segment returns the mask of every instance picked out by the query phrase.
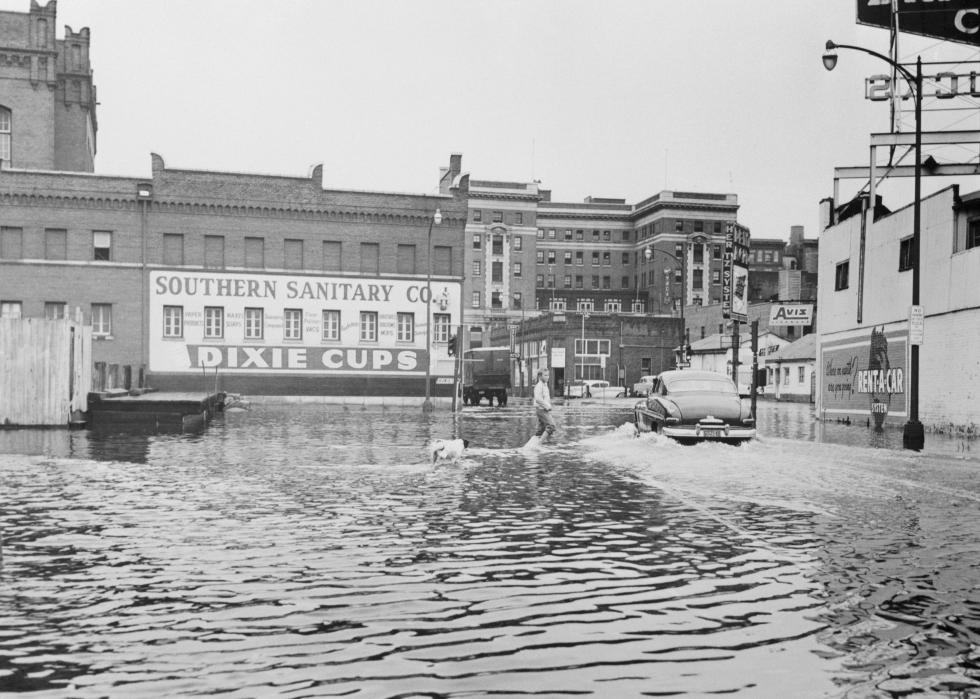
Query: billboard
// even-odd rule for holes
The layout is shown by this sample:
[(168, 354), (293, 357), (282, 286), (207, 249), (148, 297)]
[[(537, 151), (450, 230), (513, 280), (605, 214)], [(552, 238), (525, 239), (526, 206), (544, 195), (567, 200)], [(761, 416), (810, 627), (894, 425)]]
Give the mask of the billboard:
[(823, 410), (829, 414), (868, 416), (876, 427), (881, 427), (889, 416), (905, 418), (907, 401), (907, 359), (908, 338), (906, 328), (885, 331), (884, 326), (870, 328), (863, 336), (824, 343), (821, 347), (821, 384), (818, 389), (821, 393)]
[(770, 309), (770, 313), (769, 326), (808, 326), (812, 324), (813, 314), (813, 304), (773, 304)]
[(722, 301), (722, 314), (724, 318), (729, 318), (743, 322), (747, 322), (748, 298), (748, 279), (749, 235), (747, 230), (737, 228), (735, 222), (729, 222), (726, 227), (725, 248), (723, 260)]
[[(944, 0), (940, 2), (922, 2), (922, 0), (898, 0), (898, 29), (903, 32), (952, 41), (976, 46), (980, 44), (980, 6), (976, 0)], [(857, 23), (891, 29), (891, 0), (857, 0)]]
[[(429, 356), (427, 305), (431, 307), (433, 343), (445, 343), (460, 320), (460, 283), (434, 280), (430, 292), (425, 280), (237, 273), (206, 270), (198, 271), (153, 270), (149, 278), (149, 369), (159, 373), (201, 373), (202, 369), (218, 369), (227, 374), (248, 374), (424, 376)], [(444, 344), (432, 353), (434, 360), (447, 355)]]

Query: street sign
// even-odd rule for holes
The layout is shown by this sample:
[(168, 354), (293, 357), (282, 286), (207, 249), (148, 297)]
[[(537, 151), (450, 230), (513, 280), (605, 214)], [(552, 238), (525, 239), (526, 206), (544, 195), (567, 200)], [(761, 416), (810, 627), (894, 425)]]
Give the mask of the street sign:
[(922, 345), (924, 340), (924, 307), (921, 305), (912, 305), (909, 311), (909, 341), (910, 345)]
[[(980, 45), (980, 11), (975, 0), (942, 0), (942, 2), (911, 3), (906, 0), (899, 5), (897, 26), (899, 31), (972, 45)], [(890, 29), (892, 25), (892, 4), (890, 0), (857, 0), (857, 23)]]

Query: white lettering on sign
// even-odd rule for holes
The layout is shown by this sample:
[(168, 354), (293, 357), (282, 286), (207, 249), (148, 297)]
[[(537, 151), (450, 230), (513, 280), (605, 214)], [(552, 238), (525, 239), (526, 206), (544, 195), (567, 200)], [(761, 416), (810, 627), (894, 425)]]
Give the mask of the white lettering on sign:
[[(923, 85), (930, 84), (935, 85), (935, 89), (930, 96), (923, 89), (923, 97), (933, 96), (939, 99), (951, 99), (959, 96), (980, 97), (980, 82), (977, 71), (967, 73), (955, 73), (948, 71), (943, 71), (931, 76), (923, 76)], [(896, 95), (896, 88), (893, 87), (891, 75), (878, 74), (865, 78), (865, 98), (871, 101), (889, 101)], [(901, 79), (897, 92), (900, 99), (905, 100), (913, 98), (913, 93), (910, 87), (905, 81)]]
[(188, 345), (187, 350), (190, 366), (194, 368), (217, 368), (247, 370), (287, 369), (292, 370), (319, 370), (383, 372), (408, 372), (416, 370), (424, 358), (425, 352), (410, 350), (369, 349), (361, 348), (336, 348), (233, 346)]
[(780, 326), (791, 325), (810, 325), (812, 322), (813, 305), (795, 305), (772, 305), (770, 313), (770, 325), (776, 325)]

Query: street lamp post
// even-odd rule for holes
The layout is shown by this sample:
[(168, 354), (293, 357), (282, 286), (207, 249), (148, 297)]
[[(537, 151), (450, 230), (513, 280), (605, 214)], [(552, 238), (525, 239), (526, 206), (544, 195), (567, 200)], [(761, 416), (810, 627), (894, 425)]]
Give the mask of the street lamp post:
[[(879, 53), (859, 46), (838, 44), (829, 39), (826, 43), (826, 51), (822, 58), (824, 66), (828, 71), (833, 70), (837, 62), (836, 49), (848, 49), (863, 52), (883, 60), (900, 72), (914, 92), (915, 108), (915, 147), (912, 258), (912, 306), (918, 306), (920, 301), (920, 237), (921, 215), (921, 154), (922, 132), (921, 119), (922, 97), (922, 68), (921, 56), (917, 58), (915, 76), (902, 65)], [(924, 428), (919, 418), (919, 344), (912, 344), (910, 354), (909, 379), (909, 416), (903, 430), (903, 448), (920, 451), (924, 446)], [(873, 213), (876, 202), (869, 202)]]
[(433, 409), (430, 384), (432, 357), (432, 333), (431, 314), (432, 292), (431, 288), (432, 266), (432, 232), (433, 224), (440, 225), (442, 218), (440, 211), (438, 207), (429, 221), (427, 237), (427, 275), (426, 288), (427, 292), (426, 305), (426, 364), (425, 387), (425, 397), (422, 407), (423, 412), (430, 413)]
[(511, 294), (512, 302), (520, 305), (521, 313), (520, 329), (518, 343), (518, 362), (521, 390), (521, 394), (523, 398), (526, 388), (525, 384), (524, 349), (525, 307), (523, 300), (523, 296), (519, 294)]

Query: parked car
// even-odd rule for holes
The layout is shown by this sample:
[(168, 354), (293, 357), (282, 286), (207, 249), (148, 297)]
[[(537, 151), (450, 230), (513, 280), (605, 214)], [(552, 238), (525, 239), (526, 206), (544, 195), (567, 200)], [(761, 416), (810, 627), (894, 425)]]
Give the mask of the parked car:
[(633, 389), (634, 395), (639, 395), (646, 396), (652, 391), (656, 375), (645, 375), (640, 377), (640, 381), (634, 384)]
[(635, 425), (638, 431), (662, 434), (683, 443), (714, 441), (738, 444), (756, 437), (756, 428), (750, 400), (739, 394), (733, 381), (725, 375), (708, 371), (673, 370), (663, 372), (656, 378), (654, 391), (634, 406)]
[(612, 385), (606, 380), (588, 380), (580, 381), (572, 381), (566, 384), (565, 396), (569, 398), (614, 398), (625, 397), (625, 387)]

